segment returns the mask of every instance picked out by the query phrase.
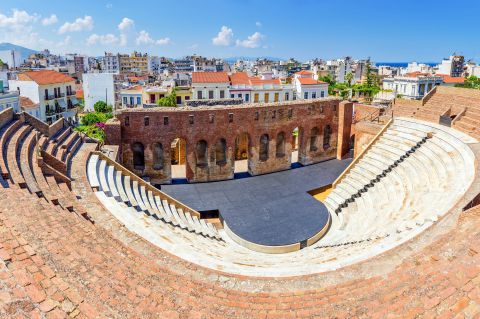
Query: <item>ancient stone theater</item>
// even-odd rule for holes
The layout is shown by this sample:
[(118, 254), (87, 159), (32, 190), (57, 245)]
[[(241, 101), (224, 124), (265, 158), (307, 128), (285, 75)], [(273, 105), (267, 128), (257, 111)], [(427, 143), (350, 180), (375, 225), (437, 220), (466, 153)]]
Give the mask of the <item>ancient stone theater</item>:
[(0, 112), (0, 285), (0, 318), (419, 318), (478, 318), (480, 311), (480, 185), (479, 181), (480, 137), (480, 91), (438, 86), (419, 101), (397, 99), (391, 107), (376, 108), (331, 98), (252, 105), (210, 106), (121, 110), (106, 124), (104, 144), (83, 136), (61, 119), (49, 126), (26, 113), (15, 114), (11, 108)]

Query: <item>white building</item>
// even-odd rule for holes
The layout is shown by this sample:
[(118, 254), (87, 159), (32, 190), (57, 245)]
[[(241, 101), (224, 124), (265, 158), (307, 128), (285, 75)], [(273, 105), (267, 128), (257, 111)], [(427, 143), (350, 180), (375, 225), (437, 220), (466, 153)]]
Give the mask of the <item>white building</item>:
[(127, 108), (142, 107), (143, 105), (142, 101), (143, 87), (142, 85), (139, 85), (131, 87), (121, 90), (120, 95), (121, 102), (122, 106), (122, 108)]
[(440, 76), (416, 73), (412, 73), (404, 76), (398, 76), (390, 78), (385, 78), (383, 81), (383, 90), (392, 90), (396, 96), (399, 94), (404, 98), (411, 99), (420, 99), (432, 89), (436, 86), (442, 84), (443, 80)]
[(167, 59), (163, 57), (155, 56), (148, 56), (148, 72), (157, 74), (161, 74), (162, 73), (166, 70), (168, 70), (169, 64)]
[(230, 93), (230, 98), (240, 98), (247, 102), (261, 103), (276, 102), (290, 101), (295, 99), (295, 94), (293, 85), (289, 84), (282, 84), (279, 78), (265, 77), (249, 77), (246, 72), (235, 72), (230, 77), (231, 82)]
[(409, 63), (402, 73), (402, 75), (409, 73), (413, 73), (418, 72), (423, 73), (427, 73), (431, 74), (433, 70), (433, 69), (431, 66), (421, 63), (420, 64), (416, 62), (413, 62)]
[(103, 72), (108, 73), (118, 73), (119, 71), (119, 59), (118, 55), (113, 55), (115, 54), (105, 52), (105, 54), (101, 59), (101, 68)]
[(443, 59), (441, 63), (442, 64), (437, 65), (435, 74), (441, 74), (448, 75), (452, 77), (461, 77), (463, 74), (464, 57), (462, 56), (451, 56), (447, 59)]
[(301, 71), (294, 74), (294, 83), (295, 87), (296, 95), (298, 99), (311, 99), (327, 97), (328, 95), (328, 83), (314, 79), (314, 73), (307, 71)]
[(117, 99), (117, 89), (115, 81), (117, 75), (113, 73), (84, 73), (83, 76), (84, 103), (86, 111), (94, 111), (94, 104), (99, 101), (103, 101), (112, 106), (116, 109), (119, 105), (116, 105)]
[(3, 86), (3, 81), (0, 81), (0, 111), (2, 111), (8, 108), (12, 107), (16, 113), (20, 112), (19, 95), (18, 91), (16, 91), (8, 92)]
[(23, 60), (20, 52), (16, 50), (4, 50), (0, 51), (0, 60), (7, 64), (10, 69), (18, 68), (23, 62)]
[(192, 97), (194, 100), (211, 99), (223, 99), (230, 98), (230, 81), (228, 76), (226, 72), (192, 72)]
[(352, 61), (350, 57), (347, 57), (343, 59), (330, 60), (326, 62), (326, 65), (327, 69), (332, 76), (335, 81), (339, 83), (344, 83), (346, 82), (345, 77), (348, 73), (353, 71), (352, 70), (351, 65)]
[(9, 80), (9, 86), (10, 90), (17, 90), (21, 97), (27, 97), (36, 105), (38, 104), (39, 113), (37, 117), (43, 121), (48, 123), (52, 123), (62, 117), (71, 122), (76, 122), (77, 108), (78, 102), (75, 95), (75, 80), (69, 76), (52, 70), (44, 70), (40, 71), (29, 71), (18, 74), (17, 80)]

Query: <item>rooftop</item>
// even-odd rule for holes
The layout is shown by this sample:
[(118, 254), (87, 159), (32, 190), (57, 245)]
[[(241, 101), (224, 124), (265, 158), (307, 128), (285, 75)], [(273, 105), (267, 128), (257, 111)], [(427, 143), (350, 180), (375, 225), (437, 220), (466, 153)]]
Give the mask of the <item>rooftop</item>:
[(222, 83), (226, 82), (229, 83), (230, 81), (228, 76), (226, 72), (193, 72), (192, 75), (192, 83)]
[(65, 74), (56, 71), (50, 70), (42, 70), (40, 71), (29, 71), (21, 73), (17, 76), (19, 81), (33, 81), (40, 85), (45, 85), (61, 83), (73, 82), (76, 80), (71, 77)]
[(298, 82), (299, 81), (301, 85), (317, 85), (328, 84), (327, 82), (319, 81), (312, 78), (298, 78)]

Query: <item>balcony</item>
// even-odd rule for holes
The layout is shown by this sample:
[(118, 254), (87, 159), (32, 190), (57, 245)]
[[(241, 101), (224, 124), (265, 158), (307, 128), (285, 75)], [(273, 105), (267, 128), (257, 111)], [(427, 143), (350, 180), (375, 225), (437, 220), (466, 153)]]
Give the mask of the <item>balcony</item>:
[(76, 95), (76, 91), (69, 91), (71, 92), (67, 92), (67, 96), (75, 96)]
[(45, 100), (49, 101), (47, 100), (52, 100), (56, 97), (53, 95), (45, 95)]

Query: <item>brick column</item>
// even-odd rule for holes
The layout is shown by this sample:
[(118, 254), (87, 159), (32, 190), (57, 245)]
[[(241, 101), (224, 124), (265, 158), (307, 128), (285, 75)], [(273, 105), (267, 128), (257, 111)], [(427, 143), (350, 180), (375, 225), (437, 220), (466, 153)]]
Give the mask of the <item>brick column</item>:
[(337, 152), (337, 159), (341, 159), (348, 153), (349, 149), (350, 136), (353, 119), (353, 103), (344, 101), (339, 104), (339, 112), (338, 116), (339, 120), (338, 127)]

